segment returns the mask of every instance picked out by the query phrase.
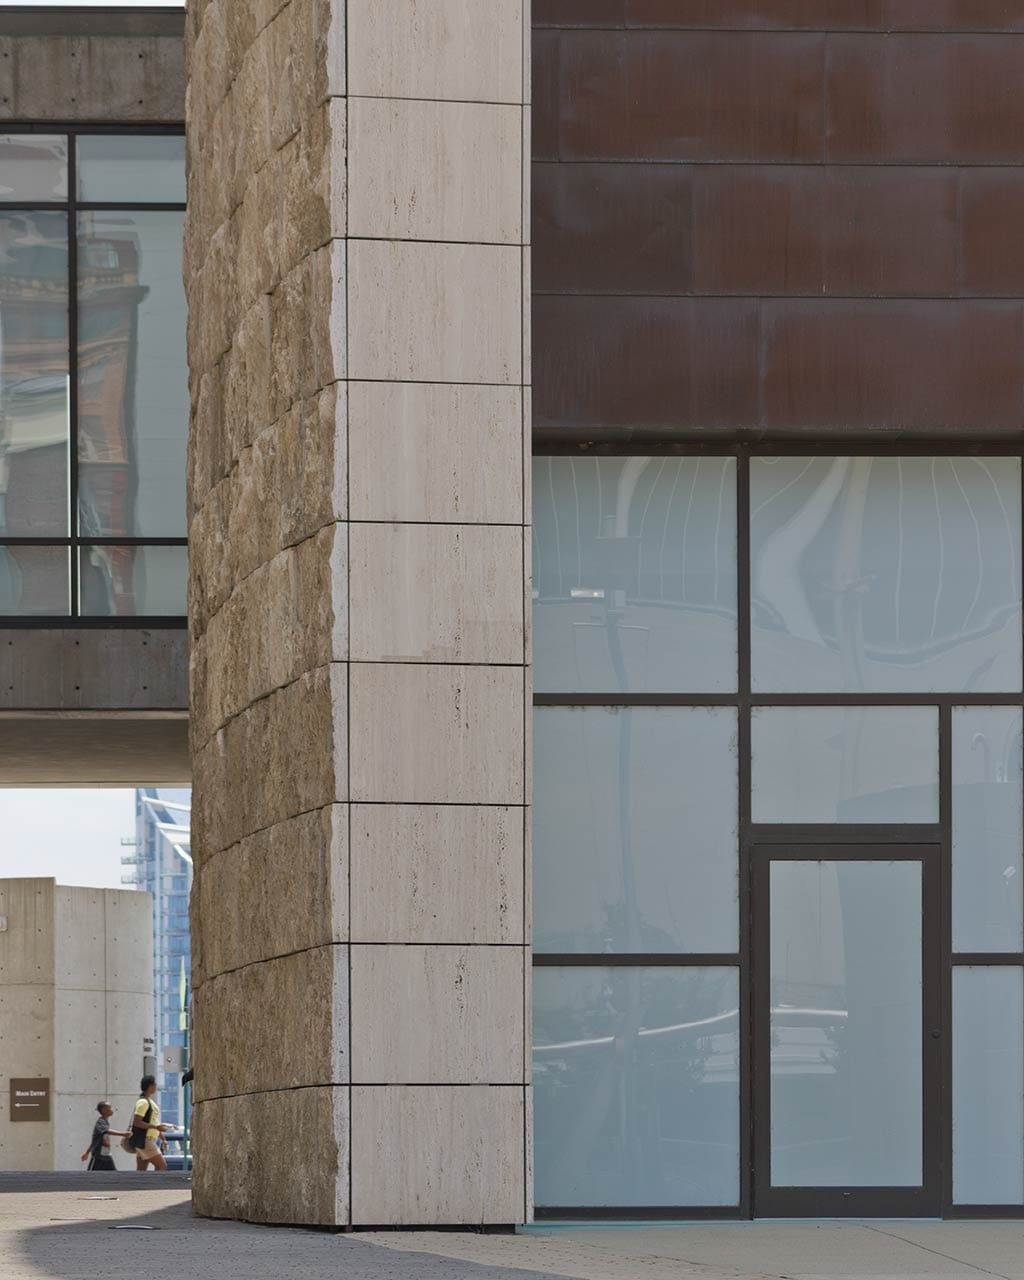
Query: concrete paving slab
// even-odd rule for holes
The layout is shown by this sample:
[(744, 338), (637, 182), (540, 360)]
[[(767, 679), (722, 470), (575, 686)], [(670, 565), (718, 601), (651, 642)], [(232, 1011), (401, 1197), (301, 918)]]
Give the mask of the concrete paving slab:
[(192, 1213), (188, 1180), (181, 1175), (110, 1175), (0, 1175), (0, 1280), (136, 1280), (139, 1274), (182, 1275), (199, 1280), (274, 1280), (301, 1275), (306, 1280), (621, 1280), (937, 1280), (1024, 1280), (1024, 1222), (873, 1222), (544, 1225), (512, 1235), (424, 1231), (341, 1234), (197, 1219)]

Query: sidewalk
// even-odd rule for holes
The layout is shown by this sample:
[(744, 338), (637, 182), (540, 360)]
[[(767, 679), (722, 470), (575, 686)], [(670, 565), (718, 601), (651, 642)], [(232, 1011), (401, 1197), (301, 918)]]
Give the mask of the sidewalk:
[[(125, 1174), (113, 1178), (85, 1175), (54, 1177), (0, 1175), (0, 1280), (137, 1280), (137, 1276), (183, 1276), (203, 1280), (266, 1280), (301, 1276), (306, 1280), (552, 1280), (763, 1280), (884, 1280), (981, 1280), (982, 1276), (1024, 1280), (1024, 1222), (909, 1223), (897, 1222), (708, 1224), (677, 1226), (537, 1227), (515, 1236), (422, 1232), (338, 1234), (207, 1221), (192, 1217), (187, 1185), (181, 1177)], [(151, 1231), (113, 1229), (147, 1225)]]

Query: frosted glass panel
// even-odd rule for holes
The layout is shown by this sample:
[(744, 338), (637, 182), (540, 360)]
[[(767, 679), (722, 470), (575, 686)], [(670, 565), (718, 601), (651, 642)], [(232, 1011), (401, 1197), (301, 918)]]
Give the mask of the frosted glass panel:
[(70, 613), (69, 550), (65, 547), (25, 546), (0, 547), (0, 615), (29, 616), (66, 616)]
[(540, 1206), (689, 1206), (736, 1205), (739, 1197), (738, 978), (733, 968), (539, 968), (534, 971), (534, 1011), (535, 1199)]
[(953, 874), (952, 903), (953, 951), (1019, 951), (1023, 949), (1022, 906), (1022, 713), (1018, 707), (966, 707), (953, 710), (952, 765)]
[(735, 466), (733, 458), (543, 457), (534, 461), (533, 495), (534, 513), (533, 555), (535, 688), (548, 692), (689, 691), (731, 692), (737, 688), (736, 615), (737, 577)]
[(953, 971), (953, 1191), (956, 1204), (1021, 1204), (1024, 1200), (1024, 979), (1021, 968), (984, 967), (956, 967)]
[(730, 708), (541, 708), (535, 710), (534, 853), (534, 944), (540, 952), (731, 952), (737, 949), (737, 768), (736, 711)]
[(920, 862), (778, 861), (771, 864), (771, 1183), (778, 1187), (849, 1186), (917, 1186), (922, 1184), (922, 891)]
[(67, 200), (67, 137), (58, 135), (22, 134), (0, 134), (0, 201), (24, 203), (38, 201), (45, 202)]
[(1018, 691), (1021, 687), (1021, 479), (1019, 458), (924, 458), (782, 457), (751, 460), (752, 681), (755, 691), (806, 692), (849, 691)]
[(186, 533), (185, 478), (189, 409), (185, 345), (186, 311), (181, 266), (183, 213), (150, 211), (126, 213), (94, 212), (79, 216), (79, 530), (82, 536), (177, 537)]
[(82, 547), (80, 554), (80, 612), (88, 616), (186, 616), (188, 554), (185, 546), (102, 546)]
[(167, 203), (184, 203), (186, 198), (185, 142), (182, 135), (84, 135), (77, 139), (79, 199), (86, 202)]
[(752, 711), (752, 818), (758, 823), (936, 823), (939, 819), (938, 778), (938, 712), (933, 707), (760, 707)]

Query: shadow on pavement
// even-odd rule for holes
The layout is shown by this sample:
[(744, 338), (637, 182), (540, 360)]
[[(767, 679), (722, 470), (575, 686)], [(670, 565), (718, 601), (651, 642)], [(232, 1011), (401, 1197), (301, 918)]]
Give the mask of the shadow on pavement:
[[(0, 1258), (1, 1280), (138, 1280), (138, 1276), (181, 1276), (204, 1280), (266, 1280), (300, 1276), (307, 1280), (502, 1280), (563, 1280), (551, 1273), (483, 1265), (422, 1253), (403, 1252), (361, 1241), (358, 1236), (287, 1227), (273, 1228), (195, 1218), (188, 1201), (145, 1208), (146, 1194), (186, 1189), (186, 1182), (179, 1176), (174, 1184), (157, 1176), (108, 1175), (102, 1187), (96, 1176), (69, 1190), (66, 1181), (58, 1189), (25, 1182), (19, 1187), (0, 1185), (0, 1192), (25, 1192), (32, 1197), (31, 1211), (11, 1213), (12, 1204), (0, 1201), (0, 1225), (6, 1238)], [(117, 1201), (81, 1199), (84, 1194), (110, 1195), (123, 1193)], [(83, 1221), (50, 1220), (82, 1216)]]

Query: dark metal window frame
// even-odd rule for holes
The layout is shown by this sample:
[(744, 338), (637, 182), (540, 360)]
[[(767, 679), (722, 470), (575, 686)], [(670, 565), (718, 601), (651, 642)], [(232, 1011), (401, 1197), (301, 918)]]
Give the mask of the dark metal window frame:
[(0, 628), (30, 629), (105, 628), (187, 628), (187, 615), (97, 615), (80, 613), (80, 551), (92, 546), (143, 547), (187, 547), (188, 537), (100, 536), (82, 538), (78, 532), (79, 471), (78, 441), (79, 399), (78, 370), (78, 213), (83, 212), (185, 212), (186, 202), (99, 202), (78, 200), (76, 139), (79, 135), (133, 137), (184, 136), (184, 124), (118, 124), (107, 121), (101, 123), (15, 122), (0, 124), (0, 134), (60, 136), (68, 138), (67, 199), (62, 201), (0, 201), (0, 215), (9, 212), (66, 213), (67, 219), (68, 267), (68, 365), (70, 434), (68, 444), (70, 534), (66, 537), (0, 537), (0, 547), (50, 547), (66, 549), (69, 557), (69, 614), (59, 615), (0, 614)]
[[(1024, 706), (1024, 693), (764, 693), (751, 691), (750, 459), (761, 456), (1012, 457), (1021, 460), (1024, 490), (1024, 449), (1004, 441), (915, 440), (843, 443), (835, 440), (726, 445), (638, 440), (578, 444), (534, 438), (533, 456), (714, 457), (736, 459), (737, 569), (737, 692), (727, 694), (534, 693), (533, 707), (734, 706), (738, 713), (739, 951), (732, 953), (533, 953), (533, 967), (734, 967), (739, 970), (740, 1201), (734, 1206), (535, 1206), (537, 1220), (746, 1220), (761, 1215), (767, 1179), (764, 1127), (771, 1069), (763, 1047), (757, 1052), (756, 1002), (768, 978), (757, 958), (768, 905), (754, 895), (766, 857), (792, 846), (794, 858), (821, 848), (855, 847), (860, 857), (887, 857), (881, 850), (903, 846), (903, 857), (922, 857), (922, 846), (938, 850), (939, 920), (924, 918), (925, 956), (942, 956), (938, 972), (931, 975), (941, 1009), (940, 1043), (925, 1071), (925, 1155), (935, 1164), (942, 1218), (1024, 1219), (1024, 1205), (954, 1205), (952, 1176), (952, 971), (958, 966), (1024, 967), (1024, 952), (978, 953), (952, 951), (952, 709), (971, 706)], [(939, 718), (939, 821), (934, 824), (755, 824), (751, 815), (751, 709), (762, 706), (936, 706)], [(935, 1212), (914, 1195), (858, 1195), (854, 1217)], [(793, 1200), (792, 1214), (836, 1216), (835, 1199), (816, 1209), (814, 1198), (801, 1190)], [(1024, 598), (1024, 529), (1018, 551)]]

